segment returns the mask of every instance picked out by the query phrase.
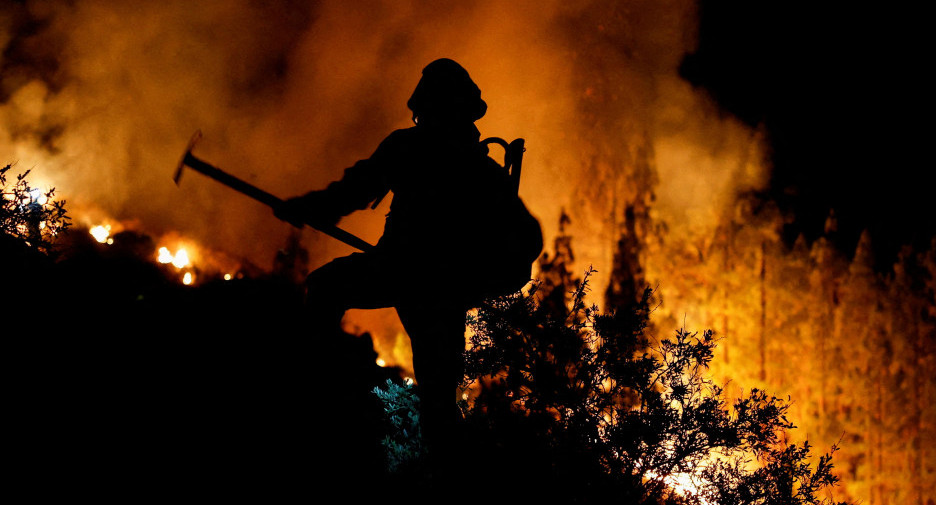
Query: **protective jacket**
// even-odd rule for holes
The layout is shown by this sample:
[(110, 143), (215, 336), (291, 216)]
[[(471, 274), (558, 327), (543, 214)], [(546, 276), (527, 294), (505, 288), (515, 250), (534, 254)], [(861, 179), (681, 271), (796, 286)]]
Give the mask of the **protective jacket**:
[[(309, 193), (306, 198), (318, 200), (316, 207), (328, 209), (337, 217), (365, 208), (388, 192), (393, 194), (383, 233), (373, 254), (383, 255), (388, 266), (405, 274), (437, 269), (439, 276), (461, 273), (459, 281), (479, 282), (479, 276), (496, 275), (494, 264), (509, 255), (509, 242), (518, 240), (516, 205), (522, 206), (503, 167), (488, 156), (487, 149), (479, 143), (480, 133), (471, 122), (448, 128), (431, 128), (420, 125), (395, 131), (382, 142), (372, 156), (346, 169), (342, 178), (321, 191)], [(485, 291), (484, 295), (497, 294), (482, 286), (474, 286), (473, 291)], [(541, 237), (534, 237), (540, 240), (537, 251), (527, 261), (526, 270), (541, 248)]]

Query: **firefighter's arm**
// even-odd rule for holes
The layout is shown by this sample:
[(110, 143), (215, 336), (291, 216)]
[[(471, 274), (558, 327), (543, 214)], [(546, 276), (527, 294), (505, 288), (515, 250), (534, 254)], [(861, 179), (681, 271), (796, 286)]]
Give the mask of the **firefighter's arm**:
[(366, 159), (345, 170), (343, 178), (328, 185), (325, 189), (312, 191), (303, 195), (285, 200), (281, 206), (273, 210), (276, 216), (295, 225), (311, 220), (326, 225), (334, 225), (344, 216), (367, 207), (371, 202), (386, 192), (379, 176), (372, 173), (375, 167)]
[(330, 184), (325, 189), (313, 191), (301, 196), (288, 199), (274, 212), (277, 217), (296, 225), (310, 219), (326, 225), (335, 225), (341, 218), (355, 211), (364, 209), (370, 204), (383, 198), (389, 191), (386, 173), (386, 165), (391, 161), (395, 148), (394, 136), (390, 135), (378, 148), (370, 158), (359, 161), (345, 170), (341, 179)]

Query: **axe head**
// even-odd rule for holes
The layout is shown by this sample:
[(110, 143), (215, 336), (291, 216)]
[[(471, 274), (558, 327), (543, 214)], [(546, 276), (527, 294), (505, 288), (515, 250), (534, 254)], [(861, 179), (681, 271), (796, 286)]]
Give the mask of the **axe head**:
[(201, 130), (196, 130), (189, 141), (187, 147), (180, 160), (176, 169), (173, 179), (176, 185), (178, 185), (184, 168), (185, 167), (187, 158), (191, 155), (191, 151), (201, 138), (202, 134)]

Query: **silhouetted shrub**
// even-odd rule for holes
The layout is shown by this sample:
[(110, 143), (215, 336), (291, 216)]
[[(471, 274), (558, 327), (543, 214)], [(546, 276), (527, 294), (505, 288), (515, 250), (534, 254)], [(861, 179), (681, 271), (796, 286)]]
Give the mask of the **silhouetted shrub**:
[(386, 390), (376, 386), (373, 391), (381, 401), (384, 412), (384, 418), (389, 427), (388, 433), (382, 441), (382, 445), (386, 451), (387, 459), (387, 467), (390, 472), (401, 472), (408, 468), (418, 465), (420, 460), (425, 454), (426, 450), (423, 442), (419, 417), (419, 399), (411, 383), (398, 384), (388, 379), (386, 383)]
[[(518, 499), (546, 499), (552, 502), (593, 503), (610, 499), (633, 504), (805, 504), (833, 503), (818, 494), (836, 483), (829, 454), (822, 456), (815, 466), (810, 465), (810, 446), (786, 445), (782, 433), (794, 427), (786, 416), (788, 404), (757, 388), (728, 405), (722, 389), (705, 376), (716, 342), (711, 330), (698, 334), (679, 329), (673, 337), (656, 340), (647, 331), (651, 292), (648, 288), (633, 310), (603, 313), (584, 302), (590, 270), (574, 288), (568, 304), (542, 303), (537, 283), (529, 291), (487, 301), (469, 318), (470, 350), (466, 352), (465, 398), (462, 404), (467, 430), (465, 467), (480, 469), (483, 480), (510, 491), (503, 501)], [(545, 286), (547, 294), (566, 286)]]
[(54, 188), (44, 191), (30, 186), (26, 179), (30, 171), (16, 175), (16, 181), (8, 186), (7, 181), (7, 173), (12, 169), (11, 164), (0, 168), (0, 230), (0, 234), (19, 239), (27, 246), (48, 253), (55, 237), (70, 226), (70, 219), (67, 215), (64, 200), (54, 200)]

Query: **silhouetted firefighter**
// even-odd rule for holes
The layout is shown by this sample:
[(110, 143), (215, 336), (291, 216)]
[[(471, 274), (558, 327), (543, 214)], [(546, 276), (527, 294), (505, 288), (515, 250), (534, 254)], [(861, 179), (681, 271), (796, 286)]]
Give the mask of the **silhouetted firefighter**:
[[(335, 225), (341, 217), (376, 204), (391, 191), (393, 196), (382, 237), (373, 249), (336, 259), (311, 273), (306, 280), (307, 304), (312, 322), (320, 336), (339, 331), (341, 318), (348, 309), (394, 307), (412, 342), (414, 372), (422, 405), (423, 430), (431, 452), (445, 452), (456, 420), (455, 388), (462, 375), (466, 310), (488, 297), (516, 291), (530, 280), (531, 266), (543, 249), (539, 223), (529, 214), (517, 194), (522, 138), (510, 145), (500, 139), (481, 140), (474, 122), (484, 116), (487, 106), (467, 71), (453, 60), (439, 59), (427, 65), (408, 103), (415, 126), (390, 133), (371, 156), (346, 169), (341, 180), (332, 183), (325, 189), (290, 199), (274, 211), (278, 217), (296, 224), (313, 223), (326, 227)], [(487, 145), (495, 141), (507, 149), (504, 167), (489, 157)], [(515, 174), (508, 173), (513, 156)]]

